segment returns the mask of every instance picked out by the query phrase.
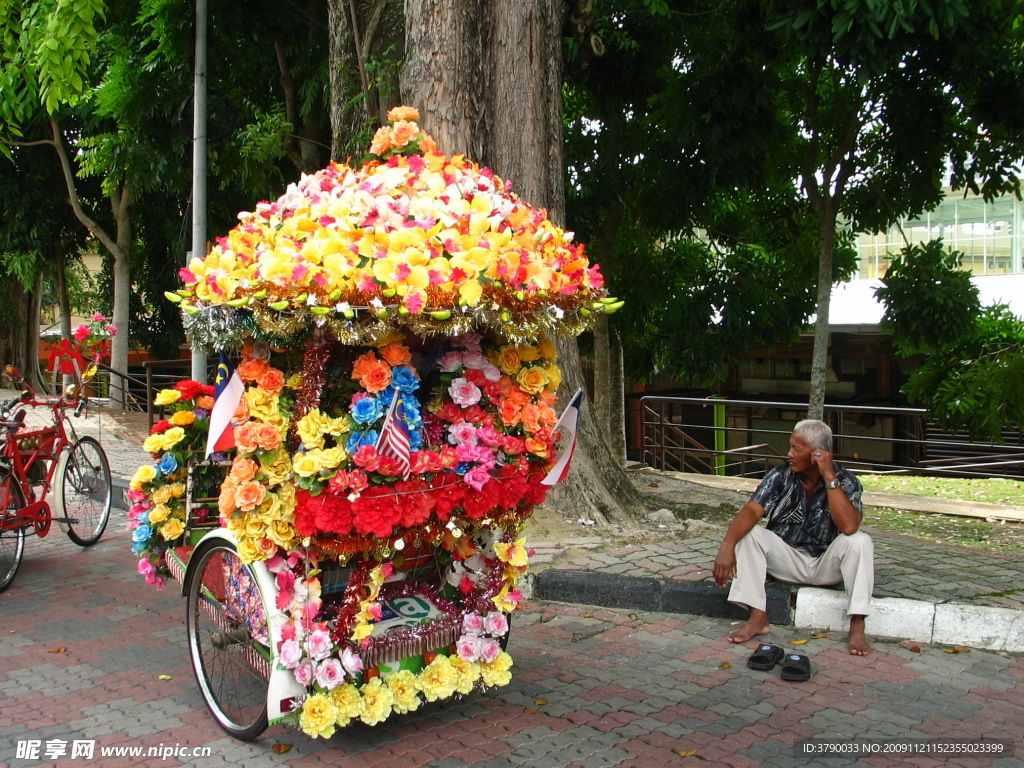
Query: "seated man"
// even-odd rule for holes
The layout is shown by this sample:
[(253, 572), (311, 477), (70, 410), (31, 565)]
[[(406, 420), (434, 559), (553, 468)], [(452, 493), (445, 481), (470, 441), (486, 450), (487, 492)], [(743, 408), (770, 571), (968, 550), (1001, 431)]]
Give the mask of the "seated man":
[[(866, 655), (871, 651), (864, 628), (873, 589), (873, 542), (867, 534), (858, 530), (862, 519), (862, 486), (853, 474), (833, 461), (831, 429), (818, 419), (798, 422), (791, 436), (787, 463), (771, 470), (729, 526), (712, 569), (715, 583), (723, 587), (734, 577), (728, 599), (751, 610), (747, 624), (729, 635), (731, 642), (740, 643), (770, 632), (766, 609), (765, 575), (788, 582), (807, 585), (831, 585), (843, 582), (848, 598), (849, 631), (848, 648), (852, 655)], [(758, 520), (767, 515), (767, 526), (758, 526)]]

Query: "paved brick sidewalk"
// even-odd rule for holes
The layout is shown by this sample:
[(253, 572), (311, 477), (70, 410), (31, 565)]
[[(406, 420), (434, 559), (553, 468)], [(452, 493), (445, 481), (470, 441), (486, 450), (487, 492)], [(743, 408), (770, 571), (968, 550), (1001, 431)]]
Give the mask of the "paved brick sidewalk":
[[(743, 664), (750, 650), (724, 641), (726, 623), (716, 619), (535, 602), (515, 618), (509, 650), (517, 662), (510, 686), (452, 702), (430, 705), (374, 728), (355, 725), (324, 742), (278, 726), (250, 745), (234, 742), (217, 728), (203, 706), (186, 656), (183, 602), (172, 588), (157, 592), (136, 576), (120, 513), (97, 546), (82, 551), (58, 532), (44, 540), (30, 539), (21, 572), (0, 601), (0, 766), (111, 766), (319, 766), (324, 765), (531, 768), (714, 766), (890, 765), (911, 766), (1024, 766), (1024, 656), (974, 650), (953, 654), (925, 644), (919, 653), (882, 641), (868, 658), (849, 657), (839, 635), (786, 646), (811, 656), (816, 673), (808, 683), (785, 683), (774, 672), (753, 672)], [(1007, 739), (1018, 755), (999, 758), (822, 760), (794, 756), (794, 745), (806, 739), (934, 739)], [(18, 760), (18, 741), (94, 740), (95, 759)], [(192, 759), (100, 758), (98, 750), (115, 746), (211, 748), (210, 756)], [(777, 637), (778, 642), (809, 638), (794, 631)], [(280, 755), (274, 745), (291, 745)]]

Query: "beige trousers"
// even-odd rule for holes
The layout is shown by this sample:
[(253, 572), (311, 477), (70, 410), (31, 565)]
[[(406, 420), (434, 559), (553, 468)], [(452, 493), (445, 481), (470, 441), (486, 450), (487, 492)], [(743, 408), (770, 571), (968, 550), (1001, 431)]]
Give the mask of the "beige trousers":
[(778, 536), (761, 525), (756, 525), (736, 546), (736, 575), (732, 582), (728, 600), (753, 609), (766, 610), (765, 580), (768, 574), (778, 580), (801, 585), (828, 586), (843, 583), (848, 598), (847, 615), (868, 615), (874, 582), (873, 559), (873, 542), (869, 535), (860, 531), (847, 535), (840, 534), (822, 555), (816, 558), (804, 551), (790, 546)]

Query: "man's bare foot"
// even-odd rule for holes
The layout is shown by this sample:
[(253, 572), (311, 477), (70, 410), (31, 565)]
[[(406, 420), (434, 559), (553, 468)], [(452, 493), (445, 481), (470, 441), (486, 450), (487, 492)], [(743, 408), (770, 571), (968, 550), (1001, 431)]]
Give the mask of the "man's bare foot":
[(767, 614), (763, 611), (751, 610), (750, 616), (744, 626), (728, 635), (728, 639), (732, 642), (738, 644), (747, 642), (757, 636), (762, 635), (769, 634), (771, 630), (770, 625), (767, 620)]
[(872, 650), (866, 638), (865, 625), (865, 616), (851, 616), (848, 637), (848, 650), (851, 655), (864, 656), (868, 655)]

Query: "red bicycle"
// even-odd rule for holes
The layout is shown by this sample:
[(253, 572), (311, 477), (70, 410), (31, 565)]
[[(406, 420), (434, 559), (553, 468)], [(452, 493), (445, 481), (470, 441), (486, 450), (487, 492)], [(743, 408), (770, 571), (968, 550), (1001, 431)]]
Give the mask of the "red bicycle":
[[(17, 369), (7, 365), (3, 373), (24, 390), (19, 396), (0, 404), (0, 592), (13, 581), (22, 560), (26, 534), (32, 531), (41, 538), (47, 535), (54, 520), (62, 527), (73, 542), (86, 548), (100, 539), (109, 518), (112, 500), (112, 480), (107, 458), (99, 442), (91, 436), (77, 437), (68, 413), (80, 416), (87, 406), (88, 398), (84, 396), (84, 385), (91, 376), (88, 368), (78, 384), (70, 386), (64, 397), (39, 397), (29, 387)], [(24, 424), (29, 408), (50, 408), (53, 424), (41, 427)], [(53, 515), (48, 499), (51, 489), (57, 516)]]

